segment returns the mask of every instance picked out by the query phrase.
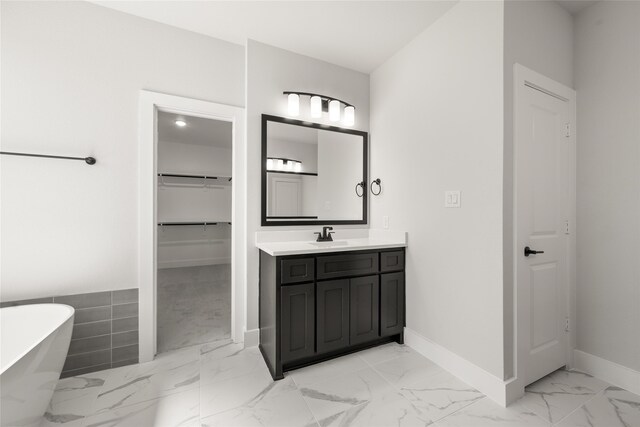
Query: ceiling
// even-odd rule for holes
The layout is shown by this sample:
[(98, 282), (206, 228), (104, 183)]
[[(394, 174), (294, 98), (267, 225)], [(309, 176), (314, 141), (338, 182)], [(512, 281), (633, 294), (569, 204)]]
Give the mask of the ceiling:
[[(158, 114), (158, 139), (162, 141), (175, 142), (207, 146), (212, 146), (230, 149), (232, 148), (232, 126), (231, 122), (189, 116), (159, 111)], [(183, 127), (178, 127), (174, 122), (179, 119), (184, 120), (187, 124)]]
[(98, 1), (91, 1), (102, 6), (231, 42), (244, 45), (247, 39), (252, 39), (369, 74), (458, 2), (453, 0), (441, 1), (239, 1)]
[(560, 5), (572, 15), (576, 15), (584, 9), (596, 3), (597, 0), (593, 1), (589, 0), (556, 0)]

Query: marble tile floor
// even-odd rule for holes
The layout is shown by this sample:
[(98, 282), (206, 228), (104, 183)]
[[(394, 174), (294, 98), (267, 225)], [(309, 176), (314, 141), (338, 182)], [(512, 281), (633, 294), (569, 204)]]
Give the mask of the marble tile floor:
[(229, 338), (231, 329), (231, 264), (213, 265), (158, 269), (158, 296), (157, 300), (158, 326), (158, 352), (161, 353), (186, 347)]
[(558, 371), (531, 385), (522, 399), (504, 409), (408, 347), (392, 343), (287, 373), (284, 380), (273, 382), (256, 347), (244, 349), (242, 345), (224, 341), (187, 348), (159, 355), (153, 362), (123, 367), (60, 380), (42, 425), (48, 427), (113, 427), (117, 426), (146, 427), (201, 426), (234, 427), (272, 426), (277, 427), (398, 426), (471, 427), (494, 426), (625, 427), (640, 426), (640, 397), (580, 372)]

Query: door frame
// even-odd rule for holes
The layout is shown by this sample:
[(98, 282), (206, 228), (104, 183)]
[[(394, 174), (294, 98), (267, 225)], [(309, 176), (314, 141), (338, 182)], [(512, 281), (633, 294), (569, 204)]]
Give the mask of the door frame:
[(569, 187), (573, 190), (567, 202), (569, 206), (569, 232), (567, 246), (567, 259), (568, 285), (566, 291), (566, 311), (569, 322), (569, 330), (566, 342), (566, 359), (568, 368), (573, 367), (573, 352), (576, 340), (575, 322), (576, 270), (576, 119), (576, 91), (545, 76), (516, 63), (514, 67), (514, 108), (513, 131), (513, 233), (513, 272), (514, 294), (515, 328), (515, 386), (520, 394), (524, 393), (525, 381), (525, 362), (528, 349), (527, 344), (530, 340), (530, 320), (522, 315), (525, 307), (531, 303), (523, 296), (518, 283), (518, 259), (522, 255), (518, 240), (517, 194), (518, 188), (517, 182), (518, 170), (517, 158), (520, 141), (519, 136), (521, 131), (519, 121), (525, 107), (524, 93), (527, 87), (535, 89), (568, 102), (570, 110), (570, 137), (567, 143), (571, 144), (568, 169), (569, 177)]
[(157, 130), (157, 112), (161, 111), (225, 121), (232, 123), (232, 167), (233, 185), (232, 190), (231, 299), (231, 337), (234, 342), (242, 342), (245, 328), (246, 295), (246, 220), (246, 166), (245, 113), (244, 108), (144, 90), (139, 92), (139, 145), (138, 150), (139, 166), (138, 188), (139, 194), (138, 237), (139, 322), (139, 362), (147, 362), (153, 360), (157, 350), (157, 166), (158, 151)]

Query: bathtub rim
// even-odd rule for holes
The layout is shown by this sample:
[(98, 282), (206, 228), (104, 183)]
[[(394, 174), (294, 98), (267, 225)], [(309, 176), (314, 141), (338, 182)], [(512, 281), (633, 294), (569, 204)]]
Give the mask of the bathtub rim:
[(74, 318), (75, 310), (71, 305), (56, 303), (43, 303), (41, 304), (27, 304), (8, 307), (4, 307), (0, 310), (24, 310), (26, 307), (33, 308), (45, 306), (56, 306), (56, 308), (65, 308), (67, 312), (67, 316), (56, 325), (51, 327), (51, 329), (37, 339), (34, 339), (34, 342), (28, 346), (26, 346), (26, 350), (21, 352), (8, 363), (4, 367), (0, 367), (0, 376), (8, 370), (40, 344), (58, 330), (63, 325)]

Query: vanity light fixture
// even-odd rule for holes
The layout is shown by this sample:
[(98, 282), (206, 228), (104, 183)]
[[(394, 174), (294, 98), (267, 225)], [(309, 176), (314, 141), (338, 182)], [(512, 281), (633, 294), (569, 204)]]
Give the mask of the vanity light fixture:
[(355, 122), (355, 108), (352, 106), (346, 106), (344, 109), (344, 124), (347, 126), (353, 126)]
[(301, 168), (302, 162), (297, 160), (282, 158), (267, 158), (267, 170), (272, 171), (297, 172), (301, 172)]
[(310, 98), (310, 114), (312, 118), (318, 118), (322, 117), (322, 98), (319, 96), (315, 95)]
[(323, 112), (327, 112), (330, 120), (336, 123), (342, 119), (342, 123), (346, 126), (353, 126), (355, 123), (355, 107), (347, 102), (331, 97), (313, 93), (305, 92), (298, 92), (286, 91), (282, 93), (287, 96), (288, 102), (288, 115), (296, 117), (300, 114), (300, 96), (310, 96), (309, 113), (312, 118), (322, 118)]
[(331, 100), (329, 103), (329, 116), (330, 120), (335, 122), (340, 120), (341, 111), (340, 110), (340, 102), (336, 100)]
[(288, 114), (291, 116), (298, 116), (300, 107), (299, 102), (299, 95), (294, 93), (289, 93), (288, 96)]
[(175, 120), (175, 125), (179, 127), (185, 127), (187, 123), (183, 120), (181, 119)]

